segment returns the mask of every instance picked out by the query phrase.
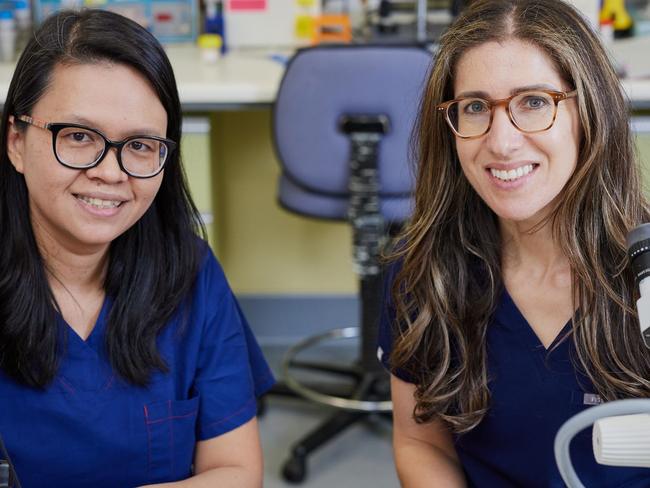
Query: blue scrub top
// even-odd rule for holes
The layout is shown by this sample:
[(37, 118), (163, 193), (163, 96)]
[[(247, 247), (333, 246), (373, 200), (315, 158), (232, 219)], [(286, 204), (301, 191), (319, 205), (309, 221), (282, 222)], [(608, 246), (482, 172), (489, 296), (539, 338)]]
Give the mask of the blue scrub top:
[[(564, 486), (554, 459), (554, 437), (561, 425), (572, 416), (589, 407), (592, 402), (594, 390), (590, 381), (576, 370), (571, 360), (576, 355), (571, 338), (559, 341), (570, 329), (571, 322), (567, 323), (555, 342), (546, 349), (508, 294), (504, 289), (487, 329), (487, 364), (491, 401), (488, 413), (479, 425), (468, 433), (454, 436), (456, 448), (470, 487), (491, 488), (560, 488)], [(593, 455), (590, 427), (574, 437), (570, 447), (572, 463), (583, 484), (590, 488), (633, 488), (650, 487), (650, 469), (638, 468), (607, 467), (597, 464)], [(390, 367), (389, 358), (392, 347), (392, 330), (395, 314), (389, 291), (397, 269), (394, 265), (387, 275), (379, 334), (379, 357), (386, 368), (402, 380), (413, 383), (413, 379), (404, 371)]]
[(177, 311), (159, 337), (159, 350), (171, 370), (167, 373), (155, 372), (148, 388), (135, 387), (122, 380), (112, 369), (103, 348), (106, 322), (112, 301), (106, 298), (92, 333), (84, 342), (59, 316), (58, 324), (67, 334), (68, 344), (57, 375), (51, 385), (42, 391), (19, 385), (0, 371), (0, 431), (23, 488), (61, 487), (70, 488), (117, 488), (180, 480), (190, 477), (196, 441), (214, 438), (240, 426), (256, 416), (256, 397), (268, 390), (274, 382), (273, 376), (229, 287), (222, 270), (206, 244), (205, 256), (190, 297)]

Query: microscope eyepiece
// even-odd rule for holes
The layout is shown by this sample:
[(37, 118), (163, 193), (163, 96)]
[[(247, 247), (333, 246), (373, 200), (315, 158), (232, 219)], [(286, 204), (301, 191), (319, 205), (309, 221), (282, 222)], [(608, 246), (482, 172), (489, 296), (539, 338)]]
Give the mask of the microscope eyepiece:
[(627, 235), (627, 243), (628, 253), (634, 271), (637, 284), (650, 275), (650, 223), (646, 223), (635, 228)]

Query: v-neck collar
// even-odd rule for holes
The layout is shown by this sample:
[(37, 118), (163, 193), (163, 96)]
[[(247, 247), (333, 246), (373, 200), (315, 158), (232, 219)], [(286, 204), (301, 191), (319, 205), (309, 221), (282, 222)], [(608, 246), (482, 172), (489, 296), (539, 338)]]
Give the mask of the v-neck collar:
[(110, 297), (106, 296), (104, 299), (97, 318), (93, 327), (89, 335), (85, 340), (81, 338), (60, 313), (57, 313), (57, 318), (62, 328), (66, 338), (66, 342), (71, 345), (84, 349), (89, 349), (98, 352), (103, 342), (103, 338), (109, 311), (112, 304)]
[(545, 353), (551, 352), (565, 337), (572, 330), (572, 319), (570, 319), (563, 327), (547, 348), (543, 344), (523, 314), (519, 309), (505, 287), (503, 286), (500, 306), (497, 307), (494, 318), (502, 326), (513, 331), (521, 333), (524, 337), (526, 342), (534, 349), (538, 349)]
[(106, 297), (103, 303), (92, 331), (86, 340), (82, 339), (70, 326), (61, 315), (57, 313), (57, 322), (62, 335), (61, 350), (62, 359), (55, 387), (66, 394), (75, 395), (81, 392), (93, 392), (106, 391), (113, 383), (114, 374), (104, 348), (105, 329), (112, 302), (110, 298)]

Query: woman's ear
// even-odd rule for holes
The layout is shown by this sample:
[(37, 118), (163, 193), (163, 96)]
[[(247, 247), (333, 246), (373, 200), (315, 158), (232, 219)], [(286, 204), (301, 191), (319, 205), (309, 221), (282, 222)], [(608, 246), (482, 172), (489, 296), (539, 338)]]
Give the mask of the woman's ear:
[(24, 162), (25, 132), (18, 129), (13, 115), (11, 115), (8, 120), (7, 135), (7, 151), (9, 159), (14, 167), (19, 173), (23, 173), (24, 167)]

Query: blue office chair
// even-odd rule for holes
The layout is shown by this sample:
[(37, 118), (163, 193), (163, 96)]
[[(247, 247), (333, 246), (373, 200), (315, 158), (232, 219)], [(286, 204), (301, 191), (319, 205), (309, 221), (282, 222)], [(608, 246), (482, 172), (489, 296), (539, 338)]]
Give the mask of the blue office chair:
[[(273, 131), (277, 153), (282, 169), (278, 189), (278, 199), (281, 206), (290, 211), (308, 217), (349, 221), (353, 229), (352, 253), (355, 270), (359, 277), (361, 310), (360, 327), (347, 327), (306, 339), (288, 350), (283, 363), (283, 379), (288, 388), (302, 397), (338, 409), (331, 418), (293, 446), (289, 459), (283, 467), (283, 476), (290, 482), (301, 482), (306, 476), (306, 459), (309, 454), (347, 427), (371, 414), (383, 413), (389, 415), (391, 408), (388, 374), (384, 371), (376, 356), (376, 337), (382, 290), (381, 264), (379, 259), (390, 230), (407, 221), (412, 207), (413, 173), (409, 163), (409, 142), (432, 57), (430, 52), (419, 46), (330, 46), (301, 49), (290, 61), (280, 87), (273, 113)], [(349, 366), (298, 360), (297, 354), (325, 340), (360, 337), (359, 361)], [(321, 371), (354, 379), (354, 388), (344, 393), (333, 394), (299, 381), (293, 373), (300, 369)]]

